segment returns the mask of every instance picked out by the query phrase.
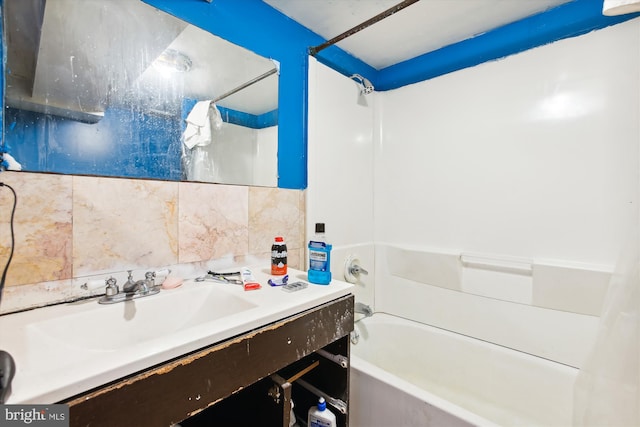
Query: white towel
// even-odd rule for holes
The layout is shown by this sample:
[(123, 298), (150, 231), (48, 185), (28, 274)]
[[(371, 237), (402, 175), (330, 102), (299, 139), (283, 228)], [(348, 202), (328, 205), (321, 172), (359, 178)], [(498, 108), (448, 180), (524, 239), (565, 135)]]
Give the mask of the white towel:
[(212, 141), (212, 130), (220, 129), (222, 122), (221, 116), (216, 106), (210, 101), (198, 101), (190, 112), (186, 119), (187, 125), (183, 135), (183, 142), (190, 150), (195, 146), (204, 146), (209, 145)]
[[(21, 171), (22, 167), (20, 163), (15, 160), (10, 154), (5, 152), (6, 153), (1, 153), (0, 158), (0, 159), (5, 161), (6, 170), (15, 171)], [(3, 165), (0, 165), (0, 169), (1, 167)]]

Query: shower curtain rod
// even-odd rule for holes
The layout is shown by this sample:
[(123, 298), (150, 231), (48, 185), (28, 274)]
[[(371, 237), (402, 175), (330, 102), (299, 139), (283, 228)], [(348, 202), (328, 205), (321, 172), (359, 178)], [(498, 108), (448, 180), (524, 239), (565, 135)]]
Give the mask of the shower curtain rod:
[(364, 22), (325, 42), (317, 46), (309, 48), (309, 53), (315, 56), (320, 51), (352, 35), (384, 19), (392, 15), (410, 5), (420, 0), (405, 0), (400, 3), (386, 10)]
[(211, 101), (211, 105), (244, 89), (245, 88), (254, 84), (278, 72), (278, 68), (276, 67), (271, 70), (266, 72), (261, 75), (254, 78), (254, 79), (250, 80), (227, 92), (219, 96)]

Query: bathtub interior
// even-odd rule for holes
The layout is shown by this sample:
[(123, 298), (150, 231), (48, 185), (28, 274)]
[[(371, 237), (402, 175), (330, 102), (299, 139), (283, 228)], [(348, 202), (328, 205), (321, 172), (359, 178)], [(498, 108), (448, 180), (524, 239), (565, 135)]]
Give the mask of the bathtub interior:
[[(365, 361), (381, 370), (474, 414), (501, 425), (531, 425), (562, 426), (571, 425), (573, 390), (577, 369), (534, 356), (469, 337), (377, 312), (373, 317), (357, 322), (356, 327), (361, 339), (352, 348), (354, 371)], [(363, 374), (358, 372), (355, 379)]]
[[(370, 274), (355, 284), (355, 299), (371, 306), (376, 314), (371, 319), (356, 315), (356, 329), (361, 337), (358, 345), (352, 345), (353, 361), (364, 360), (390, 373), (418, 390), (425, 390), (470, 412), (503, 425), (571, 425), (575, 378), (594, 347), (600, 323), (600, 316), (613, 266), (578, 264), (569, 261), (527, 259), (439, 250), (377, 242), (374, 246), (347, 248), (343, 257), (356, 250), (366, 262)], [(401, 329), (388, 320), (378, 321), (389, 313), (393, 321), (409, 321)], [(355, 412), (367, 401), (352, 395)], [(417, 332), (423, 327), (429, 329), (430, 333)]]
[(375, 244), (375, 311), (388, 313), (472, 337), (578, 368), (582, 366), (594, 346), (599, 326), (599, 318), (613, 266), (579, 265), (566, 261), (537, 260), (495, 256), (470, 256), (463, 253), (409, 248), (385, 244)]
[(492, 427), (497, 425), (492, 422), (422, 389), (387, 372), (355, 356), (352, 361), (350, 392), (350, 408), (349, 423), (350, 427), (393, 427), (437, 426), (458, 427), (477, 426)]

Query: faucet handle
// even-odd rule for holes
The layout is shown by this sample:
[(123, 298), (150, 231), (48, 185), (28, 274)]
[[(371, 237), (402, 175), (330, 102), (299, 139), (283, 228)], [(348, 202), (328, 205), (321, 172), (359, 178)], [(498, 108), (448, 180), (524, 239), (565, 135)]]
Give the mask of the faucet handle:
[(356, 255), (349, 255), (345, 261), (344, 277), (347, 282), (355, 284), (359, 282), (361, 275), (368, 275), (368, 271), (361, 267), (360, 261)]
[(356, 264), (355, 264), (351, 266), (350, 270), (351, 274), (356, 275), (362, 274), (364, 275), (368, 275), (368, 271)]
[(145, 273), (145, 281), (149, 290), (150, 290), (156, 287), (155, 282), (156, 272), (152, 271), (149, 271)]
[(105, 280), (106, 287), (105, 290), (105, 295), (109, 297), (109, 296), (113, 296), (118, 294), (119, 293), (119, 289), (116, 283), (117, 283), (116, 279), (112, 277), (109, 277), (111, 278)]

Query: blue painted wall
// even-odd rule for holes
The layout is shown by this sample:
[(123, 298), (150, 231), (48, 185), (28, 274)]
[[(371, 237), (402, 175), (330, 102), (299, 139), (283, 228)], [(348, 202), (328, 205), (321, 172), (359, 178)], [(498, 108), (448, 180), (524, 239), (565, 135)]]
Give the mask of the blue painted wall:
[(278, 109), (280, 123), (287, 123), (279, 126), (278, 175), (278, 186), (285, 188), (307, 188), (306, 164), (307, 160), (306, 130), (307, 108), (307, 93), (306, 89), (307, 69), (306, 46), (323, 41), (318, 37), (314, 38), (312, 33), (303, 31), (295, 25), (287, 25), (285, 17), (259, 0), (216, 0), (210, 3), (203, 0), (145, 0), (145, 2), (176, 16), (214, 34), (246, 48), (262, 56), (275, 59), (280, 62)]
[[(307, 188), (307, 87), (308, 49), (324, 42), (323, 38), (306, 29), (259, 0), (142, 0), (147, 3), (252, 51), (280, 62), (279, 99), (278, 120), (279, 124), (278, 171), (279, 176), (278, 185), (283, 188)], [(561, 39), (578, 35), (637, 17), (638, 14), (615, 17), (605, 17), (601, 15), (602, 0), (575, 0), (569, 3), (473, 38), (380, 70), (375, 69), (333, 45), (315, 56), (322, 63), (348, 76), (357, 73), (367, 77), (378, 90), (389, 90), (428, 79), (487, 61), (501, 58), (518, 52)], [(73, 127), (68, 123), (63, 126), (57, 120), (40, 118), (38, 123), (49, 123), (41, 129), (55, 127), (70, 132)], [(115, 153), (129, 160), (119, 166), (125, 171), (145, 160), (129, 158), (127, 153)], [(168, 143), (161, 147), (149, 145), (149, 153), (172, 152), (176, 149)], [(16, 150), (12, 143), (18, 137), (12, 133), (15, 129), (7, 134), (5, 144)], [(77, 164), (85, 164), (88, 160), (75, 155)], [(56, 164), (62, 164), (62, 155), (56, 157)], [(88, 125), (77, 124), (77, 131)], [(22, 127), (23, 137), (30, 132)], [(10, 119), (17, 121), (20, 117), (15, 115)], [(264, 117), (260, 120), (272, 120), (272, 117)], [(130, 129), (126, 132), (142, 131)], [(149, 158), (155, 164), (156, 158)], [(170, 175), (176, 174), (172, 168)]]
[[(55, 116), (10, 108), (5, 109), (5, 143), (8, 151), (21, 163), (24, 170), (69, 174), (178, 180), (182, 179), (181, 168), (181, 136), (184, 129), (184, 120), (196, 101), (184, 100), (182, 118), (158, 116), (128, 108), (110, 108), (106, 110), (104, 118), (95, 124), (88, 124)], [(277, 125), (277, 110), (259, 116), (219, 107), (223, 121), (255, 129)], [(144, 175), (139, 174), (141, 170), (145, 170)]]
[(181, 180), (181, 144), (180, 139), (183, 129), (183, 124), (179, 118), (169, 118), (151, 115), (131, 109), (110, 108), (106, 110), (104, 118), (95, 124), (88, 124), (49, 115), (8, 108), (5, 111), (5, 143), (11, 147), (10, 153), (22, 163), (23, 169), (57, 173), (88, 175), (140, 177), (140, 169), (144, 166), (145, 178), (166, 179)]
[[(308, 49), (324, 42), (323, 38), (299, 25), (260, 0), (215, 0), (210, 3), (205, 0), (144, 0), (144, 1), (217, 35), (266, 57), (273, 58), (281, 62), (279, 106), (279, 186), (287, 188), (306, 188), (307, 138), (307, 87)], [(379, 91), (390, 90), (488, 61), (497, 59), (561, 39), (575, 36), (634, 18), (637, 14), (618, 17), (606, 17), (602, 15), (602, 0), (574, 0), (574, 1), (515, 23), (378, 71), (333, 45), (315, 55), (318, 61), (347, 76), (357, 73), (367, 77)]]

